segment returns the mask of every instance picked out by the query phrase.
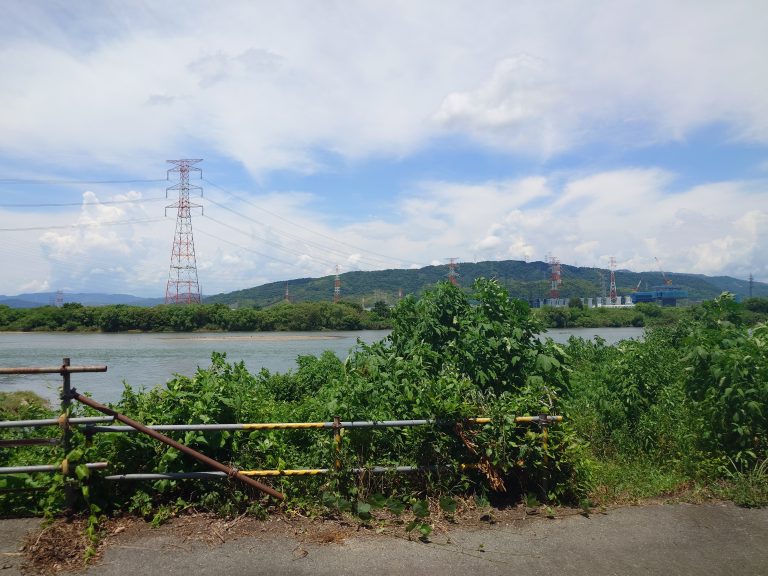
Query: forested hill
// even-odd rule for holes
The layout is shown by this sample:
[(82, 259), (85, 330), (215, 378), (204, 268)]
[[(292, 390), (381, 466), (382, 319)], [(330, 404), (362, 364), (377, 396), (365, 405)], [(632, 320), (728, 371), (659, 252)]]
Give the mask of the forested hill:
[[(448, 267), (443, 265), (412, 269), (395, 269), (376, 271), (354, 271), (341, 274), (341, 297), (345, 300), (365, 301), (366, 306), (380, 300), (390, 303), (396, 302), (399, 293), (419, 295), (427, 288), (447, 278)], [(549, 297), (550, 272), (548, 263), (508, 260), (471, 263), (460, 263), (457, 268), (459, 285), (469, 287), (477, 277), (496, 278), (505, 286), (514, 298), (529, 299)], [(283, 301), (287, 284), (290, 301), (295, 302), (330, 300), (333, 296), (335, 276), (331, 275), (319, 278), (304, 278), (272, 283), (233, 292), (205, 297), (206, 303), (264, 307)], [(703, 275), (668, 273), (667, 278), (672, 280), (674, 284), (688, 290), (690, 299), (695, 301), (713, 298), (726, 290), (742, 297), (749, 297), (749, 281), (725, 276), (711, 277)], [(571, 266), (562, 264), (561, 268), (562, 284), (559, 291), (562, 298), (599, 296), (603, 293), (601, 273), (606, 291), (609, 287), (610, 273), (604, 269)], [(627, 295), (640, 284), (640, 290), (663, 284), (662, 272), (633, 272), (617, 269), (615, 276), (619, 295)], [(768, 283), (753, 282), (753, 296), (768, 297)]]

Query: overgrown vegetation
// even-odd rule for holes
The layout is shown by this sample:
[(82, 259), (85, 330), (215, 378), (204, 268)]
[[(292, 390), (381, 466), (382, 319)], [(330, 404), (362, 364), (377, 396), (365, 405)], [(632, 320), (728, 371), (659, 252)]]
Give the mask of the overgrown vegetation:
[(615, 494), (615, 470), (645, 470), (636, 477), (650, 481), (650, 493), (667, 493), (671, 477), (680, 485), (718, 486), (718, 494), (728, 494), (730, 489), (744, 492), (744, 486), (753, 486), (753, 499), (731, 496), (742, 503), (768, 504), (764, 495), (768, 482), (764, 462), (768, 455), (766, 407), (768, 403), (768, 328), (764, 323), (751, 328), (746, 327), (744, 306), (736, 303), (731, 295), (725, 294), (715, 300), (695, 307), (675, 326), (650, 330), (642, 341), (632, 340), (609, 346), (599, 339), (593, 342), (571, 339), (567, 348), (572, 370), (568, 396), (563, 398), (566, 413), (570, 415), (579, 437), (589, 442), (593, 454), (600, 464), (596, 469), (595, 493)]
[[(126, 305), (86, 306), (76, 303), (66, 303), (62, 307), (42, 306), (37, 308), (21, 309), (0, 305), (0, 331), (156, 332), (227, 331), (297, 331), (386, 329), (392, 327), (390, 307), (382, 300), (375, 301), (370, 309), (364, 309), (358, 304), (343, 300), (339, 303), (323, 302), (278, 303), (263, 309), (251, 307), (231, 308), (223, 303), (194, 305), (160, 305), (152, 307), (130, 306)], [(648, 327), (675, 325), (689, 314), (689, 308), (662, 307), (653, 303), (640, 303), (630, 308), (584, 307), (580, 299), (573, 297), (567, 307), (543, 307), (532, 311), (545, 328)], [(744, 322), (753, 325), (768, 320), (768, 298), (749, 298), (741, 306)], [(463, 291), (466, 298), (472, 298), (472, 291)]]
[(674, 325), (688, 314), (688, 309), (681, 307), (663, 307), (653, 303), (641, 303), (629, 308), (599, 307), (589, 308), (582, 306), (580, 299), (572, 299), (567, 307), (555, 307), (545, 306), (534, 311), (547, 328), (587, 328), (610, 327), (646, 327), (669, 326)]
[[(218, 460), (243, 469), (332, 468), (338, 456), (342, 470), (326, 476), (275, 479), (274, 484), (288, 495), (288, 506), (317, 511), (323, 507), (355, 512), (364, 521), (381, 506), (397, 513), (410, 508), (411, 528), (424, 535), (430, 530), (425, 498), (433, 495), (447, 511), (455, 495), (516, 502), (541, 493), (547, 479), (549, 500), (570, 503), (632, 501), (700, 486), (750, 506), (766, 505), (767, 486), (768, 326), (746, 327), (745, 308), (726, 295), (690, 310), (675, 326), (648, 329), (645, 338), (609, 346), (602, 340), (571, 339), (566, 347), (538, 338), (542, 326), (524, 302), (512, 300), (496, 281), (478, 280), (471, 296), (444, 282), (418, 300), (408, 297), (391, 313), (392, 334), (380, 343), (359, 345), (344, 363), (331, 353), (300, 357), (295, 372), (250, 374), (242, 363), (230, 364), (223, 355), (213, 354), (211, 366), (150, 391), (127, 388), (115, 409), (145, 423), (289, 422), (343, 420), (434, 418), (448, 425), (344, 431), (338, 455), (328, 430), (190, 432), (177, 434), (180, 440)], [(143, 483), (110, 483), (84, 472), (83, 502), (93, 511), (128, 511), (160, 521), (189, 506), (228, 515), (245, 511), (263, 515), (265, 503), (231, 483), (163, 480)], [(114, 471), (135, 473), (203, 470), (197, 463), (138, 434), (97, 434), (89, 444), (81, 435), (71, 461), (109, 460)], [(32, 476), (2, 476), (0, 488), (53, 487), (45, 496), (14, 491), (0, 503), (4, 515), (61, 509), (61, 491), (55, 480)], [(31, 448), (1, 451), (3, 466), (57, 459), (54, 449)], [(538, 426), (515, 424), (515, 415), (562, 414), (565, 422), (551, 427), (546, 450)], [(350, 469), (392, 465), (434, 466), (430, 473), (417, 475), (351, 474)], [(29, 401), (1, 418), (30, 418), (47, 410)], [(491, 424), (470, 425), (467, 417), (489, 416)], [(31, 432), (17, 429), (1, 432), (4, 438)]]

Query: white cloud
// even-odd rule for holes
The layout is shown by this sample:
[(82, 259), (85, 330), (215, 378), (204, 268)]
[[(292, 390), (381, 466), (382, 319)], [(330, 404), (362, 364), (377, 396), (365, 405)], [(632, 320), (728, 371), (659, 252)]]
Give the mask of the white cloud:
[(51, 290), (50, 286), (47, 281), (34, 280), (32, 281), (21, 285), (15, 290), (12, 292), (21, 294), (26, 293), (46, 292)]
[(466, 132), (495, 147), (542, 154), (548, 156), (568, 147), (572, 121), (563, 112), (568, 108), (563, 91), (546, 67), (545, 63), (526, 54), (501, 60), (496, 66), (491, 77), (472, 92), (454, 92), (445, 97), (434, 117), (436, 122), (454, 131)]
[(542, 5), (492, 2), (480, 7), (472, 2), (331, 4), (315, 7), (297, 1), (270, 5), (228, 3), (221, 5), (167, 3), (68, 7), (64, 19), (34, 8), (17, 7), (8, 17), (36, 23), (19, 33), (10, 23), (0, 50), (3, 78), (0, 150), (19, 158), (85, 165), (95, 162), (126, 167), (149, 158), (183, 156), (189, 147), (203, 147), (237, 160), (256, 173), (275, 168), (314, 170), (322, 165), (319, 149), (354, 159), (377, 153), (403, 155), (451, 128), (496, 148), (549, 155), (584, 142), (613, 140), (629, 133), (635, 142), (683, 138), (693, 129), (722, 122), (736, 138), (768, 142), (768, 78), (761, 58), (768, 50), (768, 37), (761, 26), (767, 7), (748, 1), (722, 3), (658, 2), (594, 2), (587, 7), (563, 1)]
[[(563, 261), (605, 266), (613, 254), (623, 267), (654, 270), (657, 255), (668, 269), (767, 277), (765, 182), (736, 181), (681, 187), (673, 170), (644, 166), (605, 170), (597, 158), (585, 158), (580, 171), (571, 173), (529, 164), (594, 143), (623, 149), (689, 138), (694, 131), (716, 125), (734, 140), (768, 144), (768, 74), (763, 62), (768, 46), (763, 24), (768, 8), (760, 2), (624, 1), (521, 3), (450, 0), (443, 2), (221, 4), (162, 2), (62, 4), (56, 12), (28, 3), (13, 3), (0, 23), (0, 164), (22, 172), (88, 172), (94, 167), (121, 174), (141, 173), (160, 158), (214, 156), (242, 166), (258, 179), (278, 169), (329, 174), (328, 155), (344, 169), (383, 157), (408, 159), (413, 150), (428, 158), (431, 144), (449, 134), (471, 139), (511, 160), (528, 159), (527, 167), (485, 174), (477, 165), (453, 182), (441, 172), (409, 173), (387, 197), (375, 218), (360, 216), (335, 226), (325, 198), (308, 190), (251, 193), (249, 203), (211, 194), (234, 212), (206, 203), (206, 217), (193, 217), (201, 282), (207, 294), (287, 278), (333, 273), (335, 265), (363, 269), (444, 265), (446, 257), (542, 259), (551, 252)], [(173, 213), (161, 221), (111, 226), (106, 222), (160, 217), (160, 205), (104, 204), (106, 198), (140, 199), (99, 190), (85, 193), (78, 213), (0, 211), (1, 228), (52, 227), (75, 221), (80, 228), (0, 232), (0, 255), (9, 274), (0, 278), (0, 292), (12, 293), (27, 287), (106, 289), (158, 295), (164, 289), (173, 234)]]
[[(568, 174), (466, 184), (432, 181), (415, 184), (399, 200), (399, 219), (362, 221), (345, 226), (332, 225), (310, 210), (314, 197), (304, 194), (269, 194), (243, 202), (212, 190), (207, 192), (205, 216), (193, 216), (199, 279), (206, 295), (292, 278), (333, 274), (338, 263), (343, 271), (445, 265), (448, 257), (458, 257), (460, 261), (505, 259), (542, 260), (548, 252), (567, 264), (607, 267), (610, 255), (616, 258), (619, 269), (656, 270), (655, 256), (660, 259), (665, 270), (768, 278), (764, 247), (768, 239), (768, 196), (762, 193), (766, 182), (725, 182), (671, 191), (675, 176), (665, 171), (632, 169), (586, 175)], [(85, 192), (80, 210), (68, 219), (88, 226), (61, 230), (12, 232), (14, 249), (6, 241), (0, 251), (5, 266), (16, 273), (0, 278), (0, 293), (13, 294), (29, 289), (126, 292), (150, 296), (162, 295), (167, 279), (174, 224), (174, 215), (155, 221), (121, 225), (106, 224), (158, 215), (162, 207), (145, 205), (137, 193), (128, 196), (137, 203), (107, 204), (93, 193)], [(14, 215), (19, 227), (61, 225), (62, 218), (44, 214)], [(3, 222), (12, 216), (0, 213)]]
[(501, 240), (498, 236), (490, 235), (484, 238), (475, 245), (475, 249), (481, 251), (492, 249), (498, 247), (501, 242)]
[[(582, 176), (576, 175), (536, 180), (536, 192), (530, 192), (530, 182), (526, 180), (467, 185), (429, 182), (403, 201), (410, 205), (429, 206), (439, 214), (446, 231), (439, 244), (444, 253), (458, 254), (466, 261), (474, 258), (543, 260), (546, 253), (556, 254), (563, 263), (606, 267), (610, 256), (616, 257), (618, 265), (639, 271), (656, 269), (654, 257), (660, 257), (666, 269), (712, 274), (728, 271), (744, 277), (751, 269), (763, 275), (768, 270), (761, 252), (767, 241), (768, 196), (756, 193), (767, 184), (762, 182), (727, 182), (672, 191), (673, 175), (656, 169), (632, 169)], [(400, 234), (407, 239), (420, 220), (417, 212), (402, 224)], [(425, 252), (413, 243), (409, 252), (416, 259)], [(551, 197), (555, 199), (530, 206), (532, 200)], [(515, 194), (528, 188), (529, 194)]]

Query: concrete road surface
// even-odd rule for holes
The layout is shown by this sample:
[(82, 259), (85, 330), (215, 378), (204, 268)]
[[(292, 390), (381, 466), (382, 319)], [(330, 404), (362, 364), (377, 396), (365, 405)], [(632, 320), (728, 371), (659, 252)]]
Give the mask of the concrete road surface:
[[(341, 542), (322, 543), (302, 535), (265, 532), (248, 533), (216, 543), (179, 537), (173, 527), (143, 528), (136, 534), (116, 537), (98, 565), (90, 567), (84, 574), (106, 576), (130, 574), (141, 575), (281, 575), (286, 574), (327, 575), (363, 575), (435, 574), (445, 576), (532, 574), (595, 575), (689, 575), (768, 576), (768, 509), (754, 510), (738, 508), (730, 504), (709, 504), (696, 505), (678, 504), (625, 507), (586, 517), (575, 515), (553, 520), (537, 517), (502, 525), (469, 528), (453, 527), (449, 532), (434, 534), (430, 542), (408, 541), (405, 535), (349, 535)], [(14, 556), (24, 532), (35, 525), (32, 521), (0, 520), (0, 550), (7, 552), (0, 560), (0, 576), (19, 574), (20, 557)]]

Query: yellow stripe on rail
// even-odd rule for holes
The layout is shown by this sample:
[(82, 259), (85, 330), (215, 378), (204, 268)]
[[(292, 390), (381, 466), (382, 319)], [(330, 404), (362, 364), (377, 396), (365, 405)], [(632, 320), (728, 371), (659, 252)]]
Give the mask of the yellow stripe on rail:
[(305, 423), (250, 423), (242, 425), (243, 429), (298, 429), (321, 428), (327, 427), (324, 422), (309, 422)]
[(261, 477), (270, 476), (295, 476), (314, 475), (325, 474), (329, 472), (329, 469), (285, 469), (283, 470), (243, 470), (239, 471), (242, 475), (249, 476), (257, 476)]

